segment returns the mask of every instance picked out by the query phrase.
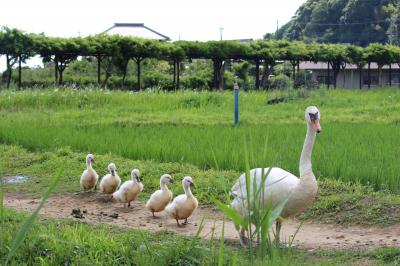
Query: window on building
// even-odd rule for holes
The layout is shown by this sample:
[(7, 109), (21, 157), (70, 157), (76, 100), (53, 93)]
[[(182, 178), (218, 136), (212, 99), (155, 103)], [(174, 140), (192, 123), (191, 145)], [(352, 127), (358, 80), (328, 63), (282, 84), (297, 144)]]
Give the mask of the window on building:
[[(370, 75), (371, 83), (369, 84), (374, 85), (378, 85), (379, 79), (377, 74), (372, 74)], [(363, 83), (364, 85), (368, 85), (368, 74), (364, 74), (366, 75), (363, 75)]]
[(400, 84), (400, 74), (398, 73), (392, 73), (392, 84)]
[[(328, 83), (328, 75), (318, 75), (317, 77), (317, 81), (319, 84), (323, 84), (327, 85)], [(334, 79), (332, 75), (330, 78), (330, 84), (333, 84), (333, 81)]]

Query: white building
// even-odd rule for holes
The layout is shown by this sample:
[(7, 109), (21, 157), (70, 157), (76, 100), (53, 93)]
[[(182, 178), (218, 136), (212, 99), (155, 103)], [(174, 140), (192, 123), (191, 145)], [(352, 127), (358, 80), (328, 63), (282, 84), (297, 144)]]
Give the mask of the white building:
[[(359, 70), (356, 65), (351, 64), (347, 64), (344, 69), (340, 70), (337, 77), (337, 88), (360, 88), (360, 74)], [(312, 74), (312, 80), (317, 82), (321, 84), (328, 84), (328, 67), (327, 63), (322, 63), (304, 62), (300, 64), (300, 69), (310, 71)], [(385, 65), (382, 69), (382, 86), (390, 86), (388, 85), (396, 86), (400, 85), (400, 69), (398, 64), (392, 64), (390, 72), (390, 65)], [(371, 63), (370, 68), (370, 86), (375, 87), (379, 85), (379, 76), (378, 65), (375, 63)], [(361, 77), (361, 85), (364, 89), (368, 87), (368, 67), (366, 64), (362, 70)], [(333, 71), (334, 70), (330, 69), (330, 84), (334, 85)], [(389, 81), (391, 76), (391, 82)]]

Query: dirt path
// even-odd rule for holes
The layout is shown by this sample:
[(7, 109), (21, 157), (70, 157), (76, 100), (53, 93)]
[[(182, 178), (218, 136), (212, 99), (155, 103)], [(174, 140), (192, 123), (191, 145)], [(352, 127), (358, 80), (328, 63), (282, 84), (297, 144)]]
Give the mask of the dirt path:
[[(218, 211), (207, 208), (198, 208), (194, 214), (189, 220), (192, 223), (184, 227), (177, 227), (175, 220), (166, 217), (164, 212), (159, 213), (157, 219), (152, 218), (151, 213), (146, 210), (143, 202), (134, 202), (132, 207), (124, 209), (121, 204), (108, 202), (103, 195), (90, 193), (59, 195), (50, 197), (41, 211), (41, 214), (47, 217), (60, 219), (65, 218), (77, 219), (71, 215), (72, 209), (79, 208), (82, 210), (87, 210), (82, 221), (93, 223), (101, 223), (131, 228), (138, 228), (150, 230), (166, 230), (185, 235), (195, 235), (203, 216), (205, 217), (205, 226), (200, 236), (207, 238), (211, 236), (212, 228), (215, 226), (216, 237), (220, 236), (223, 216)], [(387, 246), (395, 246), (400, 247), (400, 225), (396, 225), (382, 228), (378, 227), (363, 227), (357, 226), (345, 227), (337, 225), (331, 225), (312, 223), (304, 223), (296, 237), (295, 244), (300, 247), (309, 249), (324, 248), (347, 248), (351, 247), (364, 248), (371, 248)], [(4, 201), (6, 207), (10, 207), (20, 211), (32, 212), (40, 202), (40, 198), (33, 198), (25, 195), (21, 195), (6, 193)], [(294, 233), (299, 225), (299, 222), (294, 220), (287, 220), (283, 226), (281, 239), (286, 240)], [(232, 223), (228, 220), (225, 225), (225, 239), (238, 240), (237, 233)], [(118, 214), (118, 218), (113, 218), (108, 215)]]

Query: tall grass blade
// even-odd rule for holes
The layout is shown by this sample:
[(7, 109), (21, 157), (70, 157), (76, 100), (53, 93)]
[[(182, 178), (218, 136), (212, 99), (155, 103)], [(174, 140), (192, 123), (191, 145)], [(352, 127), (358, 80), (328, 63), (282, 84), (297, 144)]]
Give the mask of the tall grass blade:
[(293, 244), (294, 241), (299, 231), (303, 224), (303, 222), (301, 222), (299, 226), (297, 228), (292, 237), (289, 236), (289, 248), (292, 248)]
[(54, 190), (60, 179), (63, 171), (62, 167), (47, 190), (44, 194), (40, 203), (33, 213), (26, 219), (17, 234), (11, 245), (11, 247), (6, 260), (5, 265), (7, 265), (10, 260), (13, 256), (17, 250), (18, 247), (21, 243), (26, 235), (32, 227), (36, 218), (37, 218), (39, 212), (44, 205), (45, 202), (48, 198), (52, 192)]
[(245, 221), (241, 215), (237, 212), (228, 206), (215, 199), (214, 201), (217, 206), (228, 218), (232, 220), (234, 224), (236, 229), (238, 230), (240, 226), (244, 227), (248, 227), (247, 226), (245, 223)]
[(220, 242), (219, 255), (218, 266), (222, 266), (223, 265), (224, 251), (224, 226), (225, 222), (223, 219), (222, 228)]
[[(0, 227), (1, 231), (3, 231), (4, 223), (4, 205), (3, 207), (4, 199), (3, 181), (3, 178), (0, 177)], [(3, 239), (1, 236), (0, 243), (0, 248), (3, 249), (4, 247), (3, 243)]]

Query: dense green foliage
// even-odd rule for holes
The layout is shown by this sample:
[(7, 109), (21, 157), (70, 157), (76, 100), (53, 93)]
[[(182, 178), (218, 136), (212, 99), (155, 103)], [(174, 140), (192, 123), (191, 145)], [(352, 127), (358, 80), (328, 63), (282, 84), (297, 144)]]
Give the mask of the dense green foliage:
[(282, 27), (278, 32), (278, 39), (313, 41), (329, 43), (347, 43), (365, 46), (371, 43), (386, 43), (390, 40), (393, 41), (399, 38), (397, 28), (399, 24), (398, 15), (398, 1), (394, 0), (313, 0), (309, 0), (297, 10), (296, 14), (291, 21)]
[[(207, 85), (217, 89), (223, 89), (232, 79), (225, 75), (226, 64), (234, 60), (244, 60), (255, 64), (254, 74), (255, 86), (257, 90), (271, 74), (270, 70), (281, 60), (290, 62), (293, 67), (293, 79), (295, 80), (295, 68), (302, 61), (326, 62), (331, 65), (335, 75), (334, 86), (338, 71), (348, 63), (357, 62), (361, 69), (366, 63), (375, 62), (380, 66), (400, 62), (400, 48), (396, 46), (378, 44), (374, 44), (364, 49), (358, 47), (358, 53), (354, 53), (354, 49), (349, 52), (349, 47), (341, 45), (280, 41), (257, 41), (249, 43), (242, 43), (235, 41), (219, 41), (197, 42), (179, 41), (174, 43), (170, 43), (115, 35), (111, 36), (103, 34), (84, 38), (79, 37), (69, 38), (55, 38), (42, 35), (26, 34), (15, 29), (3, 28), (0, 35), (0, 55), (6, 55), (7, 61), (7, 71), (3, 75), (8, 87), (10, 86), (12, 67), (18, 60), (19, 64), (18, 84), (20, 88), (22, 83), (21, 72), (21, 62), (34, 55), (40, 55), (45, 63), (53, 63), (56, 83), (63, 84), (63, 72), (70, 64), (80, 56), (88, 57), (97, 63), (97, 83), (106, 88), (112, 73), (118, 72), (122, 77), (120, 86), (124, 87), (130, 61), (134, 63), (136, 72), (135, 87), (138, 90), (142, 89), (142, 65), (146, 59), (154, 59), (166, 61), (174, 68), (167, 71), (173, 74), (173, 80), (168, 86), (175, 89), (180, 88), (180, 79), (182, 62), (187, 59), (207, 59), (212, 61), (212, 81)], [(249, 66), (241, 70), (237, 69), (237, 73), (243, 81), (250, 72)], [(264, 66), (263, 73), (260, 73), (260, 65)], [(195, 80), (190, 80), (188, 84), (197, 82)], [(202, 86), (206, 85), (202, 81)], [(105, 77), (101, 78), (102, 73)]]
[[(386, 90), (360, 92), (344, 91), (300, 91), (285, 95), (287, 102), (272, 106), (265, 103), (268, 98), (274, 98), (280, 94), (252, 93), (242, 93), (240, 97), (240, 127), (232, 127), (232, 95), (228, 93), (184, 92), (170, 94), (159, 92), (133, 93), (92, 91), (51, 90), (41, 91), (37, 90), (24, 92), (2, 92), (0, 99), (0, 113), (2, 120), (0, 124), (0, 142), (18, 144), (33, 150), (51, 150), (67, 146), (76, 151), (104, 154), (110, 152), (130, 159), (150, 159), (165, 162), (188, 162), (205, 169), (214, 168), (244, 171), (243, 147), (246, 138), (251, 155), (250, 162), (252, 167), (276, 165), (297, 174), (299, 157), (305, 133), (304, 110), (307, 105), (315, 104), (321, 109), (324, 132), (318, 136), (313, 159), (314, 171), (322, 178), (327, 177), (373, 185), (376, 189), (387, 187), (398, 193), (400, 187), (399, 178), (398, 150), (393, 148), (398, 139), (399, 103), (400, 94), (396, 91)], [(269, 150), (266, 162), (262, 156), (262, 148), (267, 143)]]

